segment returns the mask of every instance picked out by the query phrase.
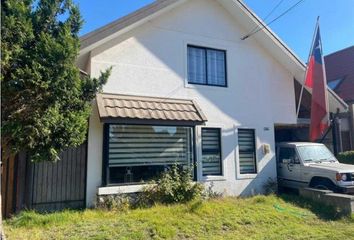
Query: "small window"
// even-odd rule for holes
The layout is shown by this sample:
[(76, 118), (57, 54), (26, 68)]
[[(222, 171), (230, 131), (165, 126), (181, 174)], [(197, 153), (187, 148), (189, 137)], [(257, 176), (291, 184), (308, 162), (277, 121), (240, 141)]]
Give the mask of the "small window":
[(240, 173), (243, 174), (252, 174), (257, 173), (256, 161), (256, 157), (255, 136), (255, 130), (253, 129), (238, 129), (238, 133), (239, 153), (239, 163)]
[(294, 148), (285, 147), (281, 147), (279, 150), (279, 163), (283, 163), (284, 158), (285, 159), (289, 159), (291, 164), (292, 163), (298, 164), (300, 163), (298, 158), (296, 157), (296, 153)]
[(222, 175), (221, 153), (220, 134), (220, 129), (218, 128), (202, 128), (202, 166), (203, 176), (210, 175)]
[(188, 54), (187, 59), (188, 65), (188, 83), (192, 84), (196, 84), (216, 86), (221, 86), (226, 87), (226, 51), (208, 48), (192, 46), (188, 46)]

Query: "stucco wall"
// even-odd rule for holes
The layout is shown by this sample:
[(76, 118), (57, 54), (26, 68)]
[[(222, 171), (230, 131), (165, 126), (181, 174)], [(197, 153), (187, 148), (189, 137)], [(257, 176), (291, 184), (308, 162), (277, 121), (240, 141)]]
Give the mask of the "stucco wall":
[[(206, 0), (192, 0), (130, 32), (123, 35), (91, 52), (90, 71), (91, 76), (98, 76), (100, 71), (113, 65), (113, 72), (103, 92), (165, 97), (184, 98), (196, 100), (208, 119), (206, 126), (222, 128), (223, 177), (203, 178), (200, 167), (198, 173), (198, 178), (205, 181), (214, 180), (215, 190), (229, 194), (235, 195), (256, 193), (261, 191), (262, 185), (269, 177), (275, 177), (276, 173), (274, 153), (274, 123), (296, 123), (293, 83), (293, 76), (252, 38), (243, 41), (239, 39), (250, 29), (243, 29), (217, 2)], [(187, 44), (197, 45), (226, 50), (227, 54), (227, 88), (195, 85), (189, 85), (186, 80), (187, 64)], [(91, 203), (101, 182), (102, 164), (102, 140), (103, 130), (95, 108), (90, 120), (88, 158), (88, 169), (87, 202)], [(238, 173), (237, 127), (256, 129), (258, 174), (242, 176)], [(201, 161), (200, 134), (200, 127), (197, 127), (197, 159)], [(265, 156), (262, 151), (263, 143), (270, 144), (271, 152)]]
[(93, 104), (93, 110), (89, 122), (88, 145), (87, 152), (88, 150), (87, 161), (87, 178), (86, 201), (88, 206), (91, 206), (95, 200), (95, 198), (97, 191), (97, 187), (101, 186), (102, 167), (103, 145), (103, 126), (99, 119), (97, 106), (95, 101)]

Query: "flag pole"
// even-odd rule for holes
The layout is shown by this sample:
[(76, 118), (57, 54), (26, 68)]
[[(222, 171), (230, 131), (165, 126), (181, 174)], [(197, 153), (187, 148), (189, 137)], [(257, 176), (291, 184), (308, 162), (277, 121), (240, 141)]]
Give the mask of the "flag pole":
[(303, 93), (304, 85), (303, 83), (301, 89), (301, 90), (299, 98), (299, 100), (296, 113), (296, 117), (298, 118), (300, 107)]
[[(299, 100), (296, 112), (296, 116), (298, 119), (299, 112), (300, 110), (301, 102), (303, 94), (304, 87), (305, 85), (306, 77), (308, 69), (308, 64), (310, 59), (311, 53), (311, 49), (310, 51), (308, 57), (307, 63), (306, 70), (304, 74), (304, 81), (302, 85), (300, 93)], [(319, 17), (318, 15), (313, 37), (312, 42), (310, 49), (314, 48), (313, 47), (316, 35), (317, 29), (319, 25)]]

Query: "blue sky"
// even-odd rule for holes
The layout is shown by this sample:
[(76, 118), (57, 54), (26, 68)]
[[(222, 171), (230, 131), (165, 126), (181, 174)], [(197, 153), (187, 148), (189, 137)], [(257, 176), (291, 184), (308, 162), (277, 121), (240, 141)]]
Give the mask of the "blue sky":
[[(307, 59), (317, 16), (320, 16), (320, 24), (324, 53), (328, 54), (347, 47), (354, 45), (354, 0), (303, 0), (298, 6), (282, 17), (270, 25), (271, 29), (305, 62)], [(154, 1), (152, 0), (102, 0), (98, 1), (86, 0), (73, 0), (78, 3), (83, 17), (85, 21), (81, 34), (87, 33), (95, 29), (119, 18)], [(263, 19), (281, 0), (243, 0), (257, 15)], [(295, 4), (299, 0), (283, 0), (279, 6), (266, 21), (267, 23), (282, 13), (291, 6)]]

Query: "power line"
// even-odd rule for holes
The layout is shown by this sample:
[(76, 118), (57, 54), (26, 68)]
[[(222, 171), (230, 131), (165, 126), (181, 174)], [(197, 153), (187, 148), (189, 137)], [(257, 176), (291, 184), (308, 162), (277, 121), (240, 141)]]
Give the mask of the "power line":
[(244, 40), (255, 34), (271, 24), (286, 14), (302, 2), (305, 0), (299, 0), (298, 2), (293, 5), (277, 17), (268, 23), (259, 28), (255, 31), (251, 32), (252, 33), (247, 34), (240, 39), (243, 40)]
[[(268, 18), (281, 4), (284, 0), (280, 0), (276, 6), (274, 7), (273, 8), (266, 16), (263, 20), (264, 23)], [(256, 30), (260, 27), (259, 26), (255, 26), (247, 35), (246, 33), (246, 36), (250, 35)]]

